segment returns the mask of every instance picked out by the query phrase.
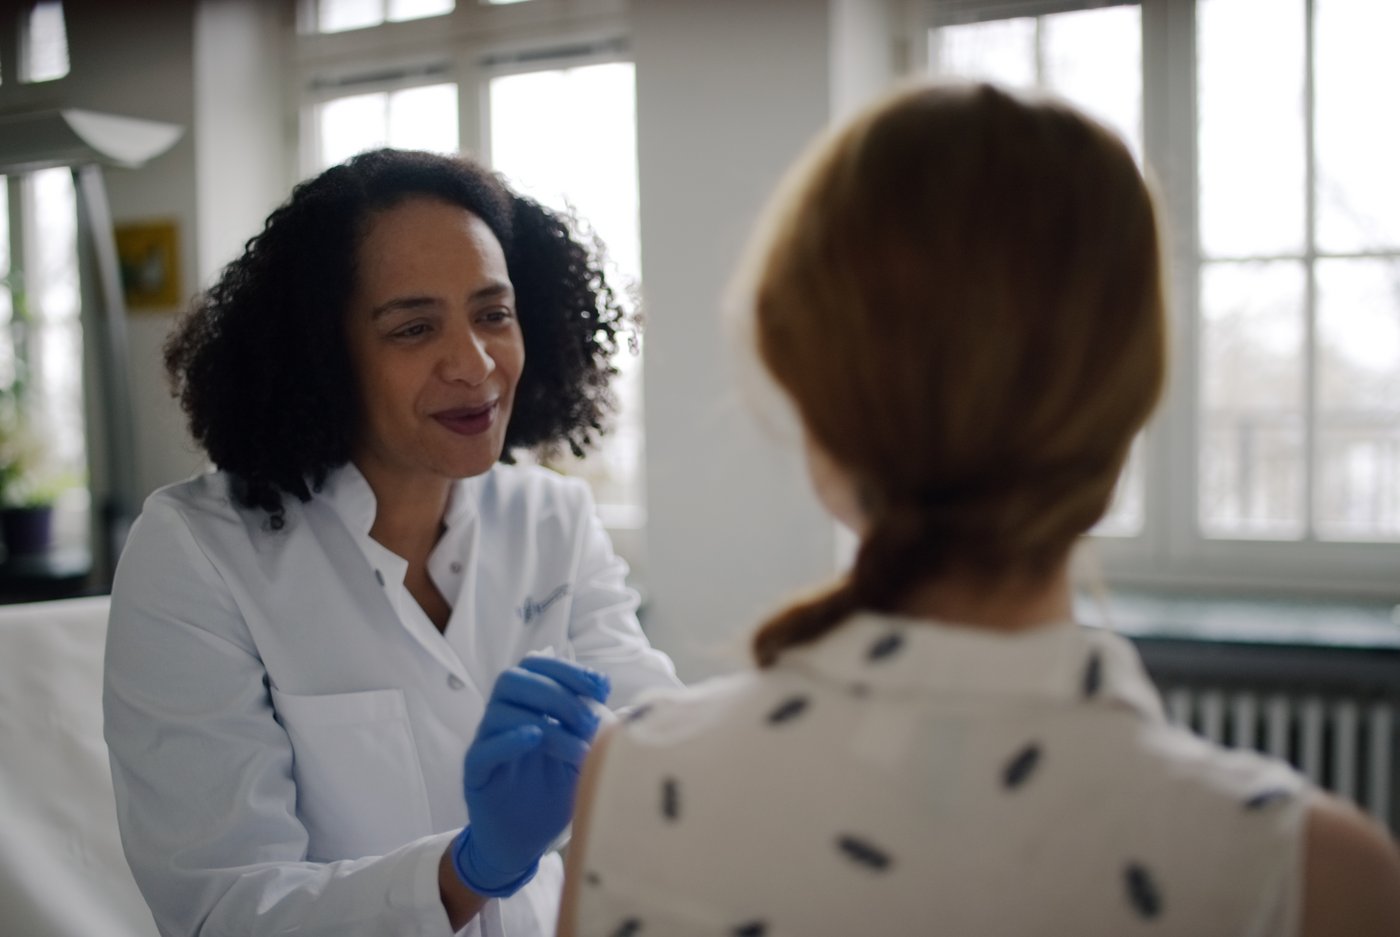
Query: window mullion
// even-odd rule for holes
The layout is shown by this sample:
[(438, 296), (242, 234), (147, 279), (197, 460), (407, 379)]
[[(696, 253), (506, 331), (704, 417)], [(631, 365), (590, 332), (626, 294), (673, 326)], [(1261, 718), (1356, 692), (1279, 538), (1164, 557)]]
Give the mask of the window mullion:
[(1035, 17), (1034, 22), (1034, 37), (1033, 41), (1034, 51), (1034, 74), (1036, 86), (1046, 86), (1044, 38), (1044, 21), (1042, 17)]
[(1319, 464), (1318, 442), (1317, 367), (1316, 187), (1315, 104), (1315, 57), (1314, 0), (1304, 0), (1304, 99), (1303, 106), (1305, 159), (1304, 242), (1305, 255), (1304, 348), (1303, 374), (1304, 386), (1304, 427), (1303, 541), (1316, 541), (1316, 494)]
[[(8, 259), (8, 268), (12, 274), (18, 271), (22, 280), (25, 268), (25, 251), (26, 237), (22, 182), (24, 173), (15, 172), (4, 177), (8, 191), (7, 195), (10, 255)], [(19, 286), (23, 288), (22, 281)]]
[(1199, 433), (1199, 282), (1200, 262), (1196, 128), (1196, 4), (1164, 0), (1144, 0), (1144, 145), (1149, 161), (1157, 171), (1166, 208), (1164, 252), (1167, 256), (1168, 290), (1174, 373), (1150, 441), (1152, 480), (1148, 487), (1147, 513), (1156, 555), (1173, 568), (1190, 556), (1199, 540), (1197, 506)]
[(468, 48), (459, 51), (455, 63), (456, 79), (458, 83), (459, 144), (461, 151), (485, 162), (490, 151), (488, 89), (488, 78), (479, 64), (479, 54)]

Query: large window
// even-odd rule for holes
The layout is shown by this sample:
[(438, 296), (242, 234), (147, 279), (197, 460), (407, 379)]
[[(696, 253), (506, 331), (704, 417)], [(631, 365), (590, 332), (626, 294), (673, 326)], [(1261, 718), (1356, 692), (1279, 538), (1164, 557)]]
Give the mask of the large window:
[[(0, 508), (55, 507), (54, 547), (84, 550), (88, 539), (87, 457), (76, 197), (73, 175), (68, 168), (49, 168), (0, 178)], [(2, 32), (16, 41), (17, 56), (0, 62), (0, 84), (14, 108), (33, 107), (20, 85), (59, 81), (69, 75), (70, 61), (63, 4), (57, 0), (32, 0), (12, 10)]]
[[(1204, 0), (1198, 5), (1200, 349), (1200, 523), (1207, 536), (1400, 542), (1400, 181), (1400, 132), (1364, 105), (1382, 88), (1400, 86), (1395, 57), (1376, 37), (1400, 35), (1400, 6), (1342, 0)], [(1251, 47), (1250, 69), (1239, 68), (1239, 49)]]
[[(629, 302), (638, 285), (640, 266), (633, 67), (627, 57), (625, 5), (618, 0), (532, 0), (518, 3), (436, 0), (315, 0), (304, 8), (296, 52), (302, 88), (301, 168), (307, 176), (369, 148), (384, 146), (474, 155), (501, 171), (517, 189), (549, 206), (575, 214), (606, 246), (612, 283)], [(640, 529), (644, 523), (639, 359), (626, 348), (615, 361), (621, 373), (614, 386), (622, 407), (612, 431), (584, 461), (564, 457), (554, 467), (589, 480), (603, 518), (624, 551), (637, 538), (617, 534)]]
[(12, 178), (0, 177), (0, 337), (0, 508), (58, 503), (59, 545), (76, 546), (85, 540), (86, 452), (82, 367), (83, 345), (80, 311), (75, 188), (68, 169), (47, 169)]
[(1136, 448), (1112, 511), (1098, 532), (1112, 572), (1127, 580), (1296, 586), (1393, 592), (1400, 567), (1400, 173), (1400, 124), (1384, 120), (1384, 88), (1400, 86), (1400, 63), (1386, 45), (1400, 30), (1400, 5), (1379, 0), (1156, 0), (1116, 4), (1015, 0), (994, 4), (934, 0), (928, 46), (929, 71), (1048, 88), (1119, 130), (1163, 190), (1173, 265), (1174, 383), (1164, 409)]

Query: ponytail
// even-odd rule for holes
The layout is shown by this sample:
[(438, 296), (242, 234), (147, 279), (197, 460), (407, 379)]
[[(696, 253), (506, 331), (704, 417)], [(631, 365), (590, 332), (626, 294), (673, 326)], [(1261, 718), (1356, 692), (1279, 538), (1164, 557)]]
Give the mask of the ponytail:
[[(989, 474), (979, 483), (901, 499), (878, 511), (857, 552), (851, 571), (840, 581), (814, 597), (793, 604), (764, 623), (753, 638), (753, 652), (759, 668), (769, 668), (786, 649), (820, 640), (859, 610), (888, 614), (898, 612), (916, 586), (940, 578), (956, 565), (959, 571), (992, 580), (1015, 569), (1034, 576), (1048, 572), (1064, 559), (1077, 534), (1087, 529), (1103, 512), (1112, 489), (1086, 485), (1075, 472), (1044, 470), (1036, 474), (1038, 485), (1058, 496), (1051, 508), (1038, 507), (1035, 499), (1020, 492), (1014, 474)], [(1103, 473), (1110, 481), (1115, 473)]]
[(915, 584), (941, 571), (945, 538), (932, 529), (926, 512), (915, 507), (889, 511), (869, 530), (858, 551), (852, 568), (845, 578), (814, 597), (793, 604), (764, 623), (754, 637), (752, 649), (759, 668), (769, 668), (786, 649), (820, 640), (857, 611), (894, 612)]

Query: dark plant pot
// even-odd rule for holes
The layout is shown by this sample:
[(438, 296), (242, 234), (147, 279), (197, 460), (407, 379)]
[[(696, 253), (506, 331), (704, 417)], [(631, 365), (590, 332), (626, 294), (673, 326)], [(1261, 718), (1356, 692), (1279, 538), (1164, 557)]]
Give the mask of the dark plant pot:
[(0, 533), (8, 556), (24, 556), (44, 553), (51, 547), (53, 510), (51, 505), (27, 507), (15, 507), (0, 509)]

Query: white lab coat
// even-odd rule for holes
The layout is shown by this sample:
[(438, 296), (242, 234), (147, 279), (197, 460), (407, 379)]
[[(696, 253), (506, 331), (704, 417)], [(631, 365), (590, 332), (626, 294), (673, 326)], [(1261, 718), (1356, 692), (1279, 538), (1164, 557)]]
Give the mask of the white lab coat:
[[(467, 818), (461, 787), (462, 762), (497, 674), (534, 649), (573, 658), (611, 675), (614, 705), (623, 705), (645, 688), (678, 684), (670, 660), (647, 644), (635, 617), (637, 598), (595, 515), (586, 486), (539, 469), (502, 466), (456, 484), (428, 573), (454, 608), (446, 632), (440, 634), (402, 585), (407, 563), (368, 537), (376, 502), (361, 473), (347, 465), (308, 504), (286, 497), (285, 527), (272, 531), (265, 513), (241, 508), (230, 497), (230, 477), (218, 472), (163, 489), (150, 496), (122, 555), (113, 589), (104, 692), (106, 728), (123, 843), (129, 863), (164, 935), (447, 935), (451, 931), (437, 891), (438, 858)], [(511, 899), (491, 901), (463, 933), (490, 937), (553, 934), (562, 870), (551, 854), (532, 883)]]

